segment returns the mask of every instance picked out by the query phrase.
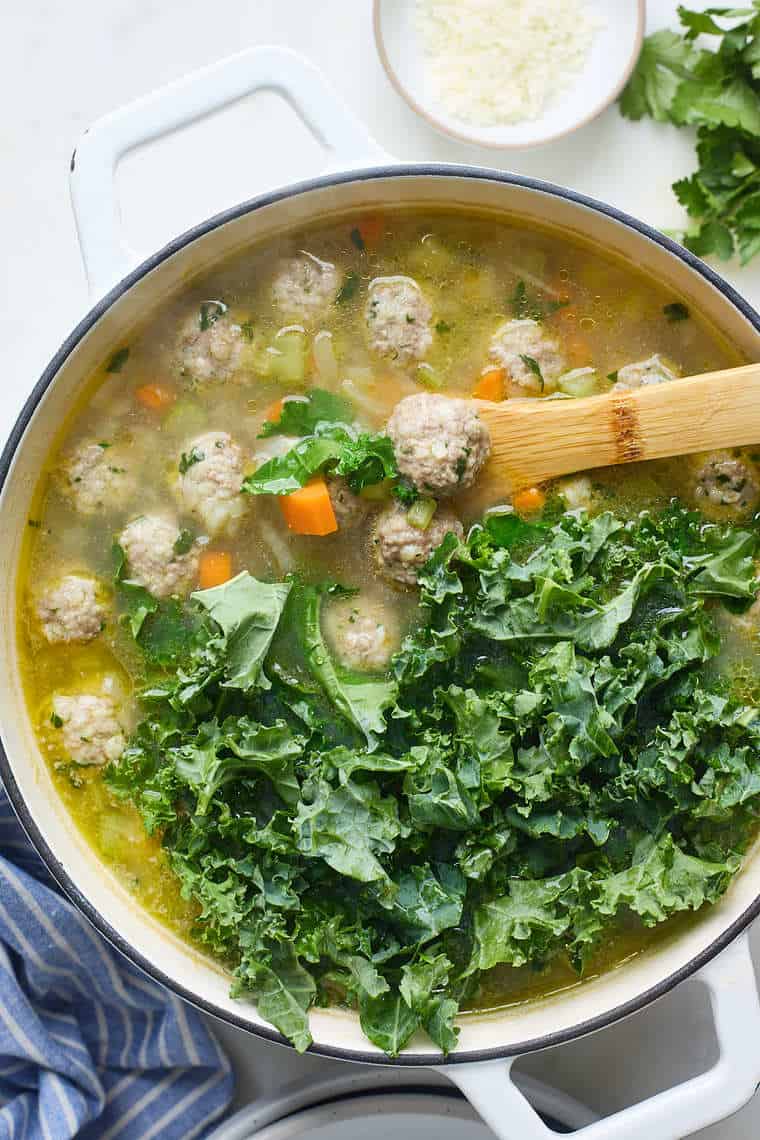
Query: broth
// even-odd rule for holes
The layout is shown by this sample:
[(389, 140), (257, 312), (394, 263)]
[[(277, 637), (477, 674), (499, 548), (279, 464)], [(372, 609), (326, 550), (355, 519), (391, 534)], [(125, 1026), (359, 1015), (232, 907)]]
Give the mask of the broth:
[[(28, 531), (19, 599), (19, 639), (29, 711), (57, 788), (75, 822), (100, 857), (146, 908), (186, 938), (196, 937), (200, 903), (183, 897), (157, 833), (148, 837), (135, 807), (112, 794), (97, 763), (76, 763), (61, 744), (61, 717), (50, 710), (53, 694), (101, 693), (115, 698), (124, 734), (140, 720), (137, 695), (148, 677), (131, 629), (114, 611), (113, 544), (129, 521), (156, 513), (178, 519), (180, 544), (201, 540), (200, 557), (216, 552), (228, 559), (231, 574), (246, 570), (257, 579), (275, 581), (294, 573), (304, 582), (340, 581), (389, 615), (393, 629), (408, 630), (418, 620), (416, 595), (375, 572), (370, 524), (320, 537), (288, 532), (275, 496), (252, 496), (240, 525), (205, 534), (203, 516), (178, 501), (178, 463), (194, 464), (188, 441), (208, 433), (227, 433), (242, 450), (247, 473), (281, 450), (277, 436), (259, 438), (275, 402), (320, 388), (349, 399), (364, 431), (380, 433), (400, 399), (421, 392), (468, 397), (484, 372), (500, 370), (490, 348), (495, 331), (510, 319), (530, 322), (558, 345), (563, 361), (559, 382), (538, 364), (539, 390), (501, 370), (506, 397), (549, 396), (567, 373), (581, 368), (579, 395), (611, 388), (627, 364), (658, 358), (666, 372), (688, 375), (741, 363), (737, 355), (700, 316), (633, 267), (559, 234), (524, 230), (514, 219), (404, 209), (369, 218), (348, 217), (310, 228), (272, 245), (247, 250), (202, 274), (163, 306), (103, 363), (50, 455)], [(752, 514), (743, 502), (695, 497), (695, 479), (706, 457), (604, 470), (548, 490), (550, 500), (563, 493), (565, 508), (611, 509), (624, 517), (665, 506), (676, 495), (718, 522)], [(368, 340), (365, 312), (369, 282), (410, 277), (430, 306), (429, 347), (418, 361), (405, 352), (380, 356)], [(40, 586), (70, 573), (96, 578), (103, 630), (89, 640), (48, 638), (39, 611)], [(542, 996), (578, 982), (565, 959), (560, 956), (541, 971), (500, 965), (484, 976), (468, 1005), (492, 1008)], [(272, 286), (283, 260), (301, 252), (338, 269), (337, 296), (323, 308), (300, 315), (273, 301)], [(725, 645), (718, 665), (755, 693), (754, 616), (721, 619)], [(586, 977), (617, 966), (662, 937), (628, 915), (587, 965)], [(90, 479), (89, 468), (71, 468), (70, 458), (82, 445), (98, 446), (111, 461), (98, 502), (82, 510), (82, 483)], [(237, 372), (223, 377), (200, 374), (228, 369), (227, 345), (199, 362), (193, 337), (219, 324), (236, 329)], [(448, 499), (467, 528), (501, 500), (486, 478)], [(760, 455), (746, 448), (720, 460), (741, 465), (757, 480)], [(677, 917), (667, 927), (677, 933), (687, 919)], [(121, 494), (119, 479), (131, 482), (130, 494)], [(288, 663), (287, 637), (278, 649)], [(179, 593), (198, 586), (195, 577)], [(421, 317), (407, 314), (410, 327)]]

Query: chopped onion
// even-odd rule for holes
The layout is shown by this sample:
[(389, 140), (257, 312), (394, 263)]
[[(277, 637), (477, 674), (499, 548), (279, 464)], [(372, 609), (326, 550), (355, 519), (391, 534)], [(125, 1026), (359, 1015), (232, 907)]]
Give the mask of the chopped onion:
[(577, 398), (590, 396), (596, 394), (599, 390), (597, 373), (595, 368), (588, 366), (572, 370), (559, 377), (557, 382), (559, 390), (569, 396)]
[(269, 549), (280, 572), (285, 573), (291, 572), (295, 567), (295, 563), (287, 541), (282, 534), (278, 532), (274, 526), (265, 520), (260, 520), (259, 529), (263, 542)]
[[(387, 404), (369, 399), (363, 389), (362, 379), (358, 377), (349, 377), (342, 382), (342, 388), (364, 412), (382, 419), (386, 418), (388, 410)], [(372, 377), (371, 371), (367, 370), (368, 379)]]
[(328, 389), (334, 388), (338, 382), (338, 365), (334, 350), (332, 333), (326, 330), (322, 330), (315, 336), (313, 344), (313, 357), (318, 380), (321, 386)]

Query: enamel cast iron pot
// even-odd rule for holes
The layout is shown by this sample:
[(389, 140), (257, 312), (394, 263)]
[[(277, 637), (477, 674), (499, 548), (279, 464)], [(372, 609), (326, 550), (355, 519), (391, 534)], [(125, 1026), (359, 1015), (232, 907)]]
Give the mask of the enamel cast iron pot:
[[(477, 167), (398, 165), (382, 153), (312, 65), (284, 49), (259, 48), (229, 58), (101, 120), (84, 136), (72, 164), (73, 203), (94, 306), (57, 353), (28, 400), (2, 456), (0, 503), (3, 570), (0, 594), (0, 734), (3, 752), (0, 771), (13, 804), (34, 843), (61, 886), (100, 931), (134, 963), (200, 1008), (268, 1040), (283, 1042), (252, 1004), (228, 998), (229, 977), (141, 910), (86, 846), (55, 793), (25, 710), (15, 642), (17, 573), (22, 540), (39, 476), (48, 450), (86, 378), (171, 289), (232, 251), (321, 218), (354, 209), (402, 204), (506, 212), (525, 225), (550, 226), (592, 241), (661, 281), (705, 316), (750, 359), (760, 359), (760, 316), (712, 271), (680, 247), (627, 215), (560, 188)], [(444, 1062), (425, 1040), (416, 1040), (393, 1062), (368, 1044), (352, 1011), (316, 1009), (311, 1016), (314, 1052), (348, 1061), (401, 1066), (439, 1066), (502, 1140), (539, 1140), (553, 1135), (510, 1078), (511, 1063), (522, 1054), (572, 1040), (638, 1011), (696, 972), (710, 993), (720, 1057), (711, 1071), (576, 1133), (590, 1140), (676, 1140), (735, 1111), (750, 1098), (760, 1078), (760, 1006), (745, 930), (760, 910), (760, 854), (754, 854), (723, 899), (694, 926), (606, 976), (546, 1000), (510, 1011), (463, 1017), (458, 1050)], [(291, 103), (328, 151), (331, 173), (244, 203), (202, 223), (137, 265), (121, 244), (113, 178), (116, 162), (127, 151), (261, 88), (276, 89)]]

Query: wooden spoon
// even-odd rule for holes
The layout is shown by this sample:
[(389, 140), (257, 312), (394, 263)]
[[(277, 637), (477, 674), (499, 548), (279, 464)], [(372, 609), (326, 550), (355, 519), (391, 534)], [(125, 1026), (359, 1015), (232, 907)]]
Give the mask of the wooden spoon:
[(477, 400), (480, 415), (490, 430), (492, 450), (487, 472), (488, 479), (511, 491), (536, 485), (563, 475), (601, 467), (752, 444), (760, 444), (760, 364), (751, 364), (679, 380), (585, 398), (563, 399), (511, 399), (498, 403)]

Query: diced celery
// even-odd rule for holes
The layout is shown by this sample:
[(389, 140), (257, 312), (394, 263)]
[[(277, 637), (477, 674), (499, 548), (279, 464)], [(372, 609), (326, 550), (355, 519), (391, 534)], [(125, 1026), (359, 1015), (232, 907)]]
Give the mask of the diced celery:
[(559, 377), (557, 384), (559, 390), (569, 396), (579, 398), (597, 394), (599, 390), (599, 382), (598, 375), (595, 369), (591, 367), (585, 367), (572, 370)]
[(416, 376), (418, 383), (432, 390), (440, 390), (444, 385), (444, 381), (439, 371), (426, 362), (422, 362), (417, 365)]
[(183, 398), (177, 401), (164, 419), (162, 427), (164, 431), (170, 432), (178, 437), (185, 437), (197, 434), (208, 426), (207, 414), (199, 404), (192, 400)]
[(303, 387), (306, 377), (307, 343), (305, 332), (298, 326), (280, 330), (276, 336), (270, 352), (270, 377), (283, 384)]
[(380, 502), (385, 500), (389, 497), (394, 481), (391, 479), (385, 479), (378, 483), (368, 485), (362, 488), (359, 492), (361, 498), (371, 502)]
[(501, 517), (515, 513), (514, 508), (511, 504), (498, 504), (486, 509), (483, 516), (485, 520), (492, 517)]
[(406, 517), (409, 525), (423, 531), (428, 528), (435, 514), (438, 505), (434, 499), (421, 497), (415, 501), (409, 509)]

